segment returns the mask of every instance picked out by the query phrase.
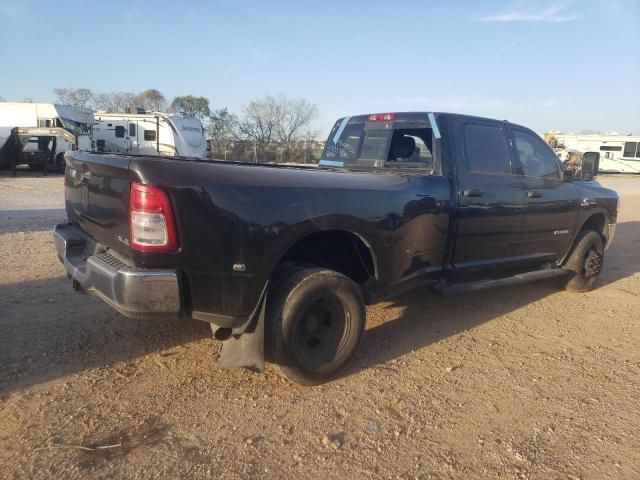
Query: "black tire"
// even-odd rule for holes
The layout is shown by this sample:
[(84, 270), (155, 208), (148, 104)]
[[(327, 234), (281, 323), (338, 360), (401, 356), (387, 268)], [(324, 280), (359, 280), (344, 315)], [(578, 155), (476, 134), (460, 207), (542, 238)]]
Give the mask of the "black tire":
[(564, 268), (570, 271), (570, 276), (565, 285), (565, 289), (580, 292), (586, 292), (593, 289), (602, 270), (604, 258), (604, 244), (602, 238), (597, 232), (590, 230), (583, 230), (579, 234), (574, 248), (566, 263)]
[(315, 268), (304, 268), (292, 270), (275, 288), (269, 296), (267, 308), (267, 324), (265, 339), (268, 359), (276, 364), (281, 374), (293, 382), (305, 385), (317, 385), (328, 381), (346, 366), (353, 357), (359, 346), (365, 324), (365, 307), (361, 290), (351, 279), (335, 271)]
[(64, 153), (61, 153), (56, 156), (55, 161), (55, 170), (61, 173), (65, 173), (66, 164), (64, 156)]

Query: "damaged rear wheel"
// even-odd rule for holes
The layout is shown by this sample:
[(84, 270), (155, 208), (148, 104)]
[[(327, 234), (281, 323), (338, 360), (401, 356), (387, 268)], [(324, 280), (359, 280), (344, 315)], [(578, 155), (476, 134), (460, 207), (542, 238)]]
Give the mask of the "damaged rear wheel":
[(349, 278), (335, 271), (313, 268), (304, 268), (293, 271), (281, 282), (270, 296), (267, 309), (267, 330), (265, 338), (269, 359), (275, 363), (283, 375), (294, 382), (306, 385), (316, 385), (325, 382), (333, 377), (349, 363), (358, 348), (365, 325), (365, 311), (364, 302), (360, 288)]

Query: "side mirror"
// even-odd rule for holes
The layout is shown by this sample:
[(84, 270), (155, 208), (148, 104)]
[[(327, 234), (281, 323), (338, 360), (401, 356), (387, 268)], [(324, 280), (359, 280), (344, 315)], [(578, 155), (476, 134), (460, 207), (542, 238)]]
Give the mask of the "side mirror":
[(582, 159), (581, 178), (584, 181), (591, 181), (597, 175), (599, 168), (599, 162), (600, 154), (597, 152), (585, 152)]

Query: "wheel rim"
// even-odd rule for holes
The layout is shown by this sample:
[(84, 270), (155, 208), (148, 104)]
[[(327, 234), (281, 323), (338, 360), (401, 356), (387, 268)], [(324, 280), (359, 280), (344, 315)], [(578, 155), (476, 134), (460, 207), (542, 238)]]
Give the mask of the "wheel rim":
[(302, 311), (294, 331), (294, 346), (300, 358), (306, 363), (312, 366), (319, 366), (333, 359), (344, 346), (349, 330), (349, 313), (344, 304), (337, 298), (325, 298), (317, 299), (309, 303)]
[(602, 253), (598, 247), (595, 243), (591, 243), (583, 256), (583, 260), (582, 275), (586, 278), (592, 278), (598, 276), (601, 271), (602, 267), (602, 261), (603, 257)]

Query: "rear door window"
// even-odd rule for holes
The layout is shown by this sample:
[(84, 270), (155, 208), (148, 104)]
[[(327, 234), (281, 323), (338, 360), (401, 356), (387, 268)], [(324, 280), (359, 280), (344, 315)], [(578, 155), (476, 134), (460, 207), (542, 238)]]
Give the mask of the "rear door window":
[(503, 128), (497, 126), (482, 124), (466, 124), (464, 128), (464, 152), (466, 168), (469, 172), (496, 174), (512, 174), (512, 170), (509, 150), (506, 133)]

